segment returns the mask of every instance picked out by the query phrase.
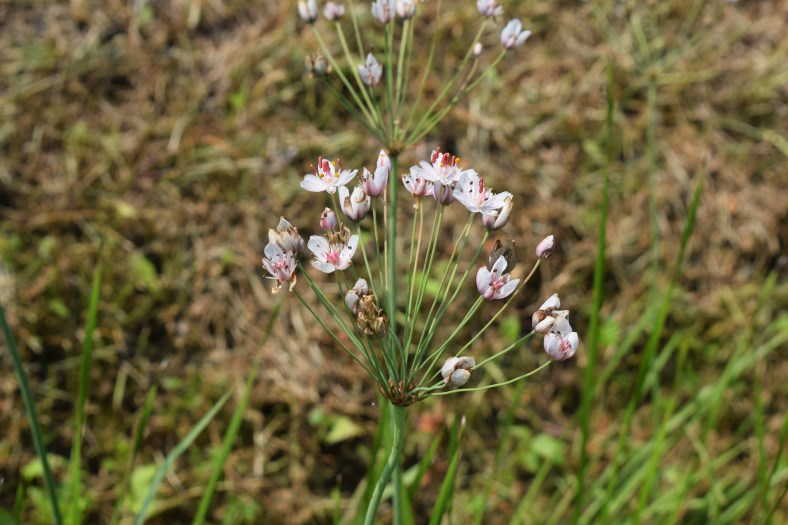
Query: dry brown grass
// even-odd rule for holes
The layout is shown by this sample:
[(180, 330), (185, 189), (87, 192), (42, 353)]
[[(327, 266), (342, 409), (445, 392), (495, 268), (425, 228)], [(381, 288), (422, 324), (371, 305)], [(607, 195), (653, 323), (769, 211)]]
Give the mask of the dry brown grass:
[[(312, 197), (299, 191), (297, 182), (318, 153), (341, 157), (349, 166), (373, 161), (376, 147), (314, 83), (302, 76), (303, 57), (317, 45), (297, 20), (294, 1), (160, 1), (135, 14), (131, 2), (74, 0), (69, 3), (2, 3), (0, 14), (0, 292), (29, 368), (52, 453), (69, 454), (71, 401), (90, 279), (97, 260), (105, 263), (97, 352), (91, 388), (85, 451), (96, 520), (103, 523), (111, 511), (118, 472), (105, 458), (122, 458), (135, 414), (152, 384), (162, 385), (144, 450), (144, 463), (171, 448), (227, 386), (242, 384), (274, 303), (259, 267), (267, 230), (282, 213), (299, 225), (316, 219)], [(484, 84), (406, 163), (436, 145), (448, 146), (489, 178), (516, 194), (518, 213), (506, 231), (525, 247), (554, 232), (561, 248), (530, 297), (519, 305), (523, 318), (540, 297), (557, 289), (574, 309), (577, 328), (585, 330), (595, 252), (606, 66), (612, 64), (619, 111), (615, 116), (621, 155), (613, 164), (606, 314), (621, 327), (638, 318), (648, 297), (650, 249), (646, 94), (650, 77), (658, 79), (657, 157), (654, 175), (660, 268), (674, 260), (689, 195), (698, 174), (707, 169), (698, 223), (669, 323), (696, 328), (697, 348), (719, 348), (720, 356), (702, 369), (709, 378), (720, 371), (731, 335), (746, 328), (764, 275), (776, 271), (783, 281), (764, 315), (766, 322), (787, 305), (788, 215), (788, 5), (780, 2), (704, 2), (698, 21), (682, 34), (689, 2), (651, 2), (637, 11), (655, 48), (650, 58), (637, 49), (628, 6), (618, 2), (602, 23), (592, 3), (530, 0), (508, 8), (535, 32), (523, 50), (507, 60), (500, 76)], [(326, 519), (333, 507), (330, 492), (337, 484), (348, 497), (363, 474), (377, 411), (374, 388), (331, 343), (297, 302), (288, 297), (264, 355), (264, 366), (216, 502), (213, 519), (219, 520), (234, 500), (261, 504), (260, 523), (310, 523)], [(571, 364), (552, 370), (524, 392), (517, 418), (534, 430), (571, 439), (581, 369)], [(20, 468), (34, 457), (16, 385), (3, 350), (0, 383), (0, 506), (12, 507)], [(158, 521), (171, 524), (191, 515), (208, 476), (201, 453), (220, 442), (227, 415), (213, 424), (193, 453), (184, 458), (160, 495), (169, 510)], [(471, 488), (496, 449), (496, 411), (508, 405), (507, 392), (464, 399), (470, 422), (467, 448), (482, 451), (464, 467)], [(307, 419), (314, 409), (351, 416), (365, 430), (360, 438), (328, 446)], [(785, 363), (774, 357), (761, 372), (769, 403), (772, 436), (788, 408)], [(415, 411), (414, 422), (426, 434), (443, 425), (442, 414), (458, 405), (432, 400)], [(752, 401), (732, 398), (728, 428), (717, 439), (730, 442)], [(417, 505), (427, 508), (445, 466), (438, 462)], [(602, 431), (622, 402), (613, 391), (595, 424)], [(472, 6), (451, 17), (452, 37), (462, 37)], [(524, 367), (535, 358), (524, 354), (511, 364)], [(495, 503), (502, 517), (511, 511), (504, 501)], [(513, 499), (524, 485), (514, 484)]]

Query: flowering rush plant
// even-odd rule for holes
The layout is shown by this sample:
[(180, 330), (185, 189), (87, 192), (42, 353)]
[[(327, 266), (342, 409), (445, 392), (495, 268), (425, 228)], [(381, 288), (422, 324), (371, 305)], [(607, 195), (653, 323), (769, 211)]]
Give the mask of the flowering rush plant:
[[(556, 294), (545, 301), (532, 317), (533, 331), (486, 357), (466, 355), (471, 346), (512, 303), (545, 258), (549, 260), (556, 242), (550, 235), (531, 250), (533, 263), (527, 273), (516, 272), (520, 260), (514, 240), (493, 238), (507, 225), (515, 204), (509, 191), (494, 191), (487, 175), (464, 165), (461, 159), (436, 147), (429, 156), (401, 173), (399, 167), (400, 152), (423, 138), (469, 90), (497, 66), (506, 53), (523, 44), (530, 34), (517, 19), (509, 21), (498, 34), (499, 53), (485, 66), (481, 66), (488, 29), (503, 15), (503, 8), (494, 0), (477, 0), (481, 24), (452, 78), (441, 82), (442, 89), (425, 105), (424, 87), (431, 70), (440, 28), (436, 28), (426, 67), (414, 94), (409, 88), (414, 20), (420, 7), (411, 0), (375, 0), (368, 11), (357, 13), (357, 7), (327, 1), (321, 13), (335, 27), (344, 62), (334, 56), (323, 38), (327, 31), (316, 27), (320, 12), (315, 0), (302, 0), (299, 4), (299, 16), (313, 31), (324, 53), (307, 58), (307, 66), (383, 146), (370, 168), (346, 169), (339, 160), (320, 157), (299, 185), (306, 191), (322, 195), (328, 205), (319, 216), (308, 218), (308, 229), (321, 232), (304, 240), (296, 227), (284, 218), (270, 232), (263, 265), (276, 293), (285, 288), (294, 294), (340, 347), (366, 371), (392, 406), (393, 438), (389, 458), (374, 489), (365, 521), (372, 524), (386, 484), (394, 475), (394, 523), (401, 522), (401, 454), (403, 446), (406, 407), (429, 397), (493, 388), (528, 377), (554, 362), (572, 358), (580, 343)], [(543, 347), (549, 358), (543, 365), (502, 382), (474, 387), (472, 376), (537, 333), (543, 335)], [(443, 239), (445, 211), (449, 206), (466, 209), (467, 218), (446, 263), (436, 263), (439, 240)], [(457, 340), (485, 302), (501, 305), (490, 319), (467, 340)], [(379, 57), (367, 51), (359, 27), (380, 26), (383, 54)], [(341, 23), (348, 11), (358, 52), (351, 52)], [(304, 280), (321, 307), (315, 310), (302, 294), (297, 280)], [(456, 307), (461, 293), (476, 295), (472, 305), (458, 316)], [(331, 274), (336, 284), (329, 287), (309, 273)], [(428, 293), (428, 281), (440, 282), (436, 289)], [(481, 253), (488, 244), (492, 247), (484, 258)], [(399, 216), (407, 210), (408, 221)], [(342, 91), (333, 84), (338, 78)]]

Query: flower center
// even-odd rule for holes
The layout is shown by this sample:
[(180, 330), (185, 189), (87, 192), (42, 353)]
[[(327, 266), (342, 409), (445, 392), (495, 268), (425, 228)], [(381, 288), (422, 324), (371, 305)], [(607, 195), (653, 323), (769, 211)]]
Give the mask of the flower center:
[(326, 261), (331, 264), (336, 265), (340, 262), (340, 255), (339, 250), (330, 248), (326, 254)]

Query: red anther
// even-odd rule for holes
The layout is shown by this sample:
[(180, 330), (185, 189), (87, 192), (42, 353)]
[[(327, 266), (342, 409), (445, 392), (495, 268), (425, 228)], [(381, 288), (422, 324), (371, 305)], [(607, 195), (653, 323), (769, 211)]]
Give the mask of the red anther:
[(440, 147), (436, 147), (431, 156), (431, 163), (435, 163), (437, 160), (441, 155), (440, 151)]

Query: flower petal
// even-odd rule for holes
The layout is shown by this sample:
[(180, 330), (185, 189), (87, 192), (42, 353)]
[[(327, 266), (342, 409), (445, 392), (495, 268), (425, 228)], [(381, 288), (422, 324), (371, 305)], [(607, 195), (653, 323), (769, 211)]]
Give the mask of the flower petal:
[(458, 362), (459, 363), (460, 359), (456, 357), (451, 357), (445, 362), (441, 369), (441, 374), (444, 379), (447, 379), (453, 372), (457, 367)]
[(501, 255), (495, 262), (492, 268), (492, 272), (501, 275), (504, 273), (507, 264), (505, 258)]
[(280, 246), (274, 242), (269, 242), (264, 249), (265, 256), (269, 259), (273, 259), (278, 256), (284, 255), (284, 253)]
[(560, 307), (560, 300), (557, 293), (555, 293), (544, 302), (539, 309), (541, 310), (554, 309)]
[(321, 236), (312, 235), (308, 241), (307, 246), (319, 260), (325, 261), (326, 253), (329, 248), (329, 244), (326, 238)]
[(352, 170), (354, 171), (346, 170), (342, 170), (336, 180), (334, 184), (336, 186), (344, 186), (354, 178), (358, 170)]
[(325, 191), (328, 186), (323, 180), (316, 176), (311, 174), (306, 174), (303, 181), (300, 184), (301, 188), (313, 192), (318, 192)]
[(504, 298), (508, 296), (513, 293), (520, 281), (520, 279), (513, 279), (508, 282), (495, 293), (495, 298), (500, 299)]
[(359, 235), (352, 235), (349, 240), (348, 243), (343, 250), (343, 256), (347, 256), (348, 260), (352, 257), (356, 250), (359, 240)]
[(314, 260), (310, 262), (315, 268), (324, 273), (333, 273), (336, 269), (335, 265), (322, 261)]

